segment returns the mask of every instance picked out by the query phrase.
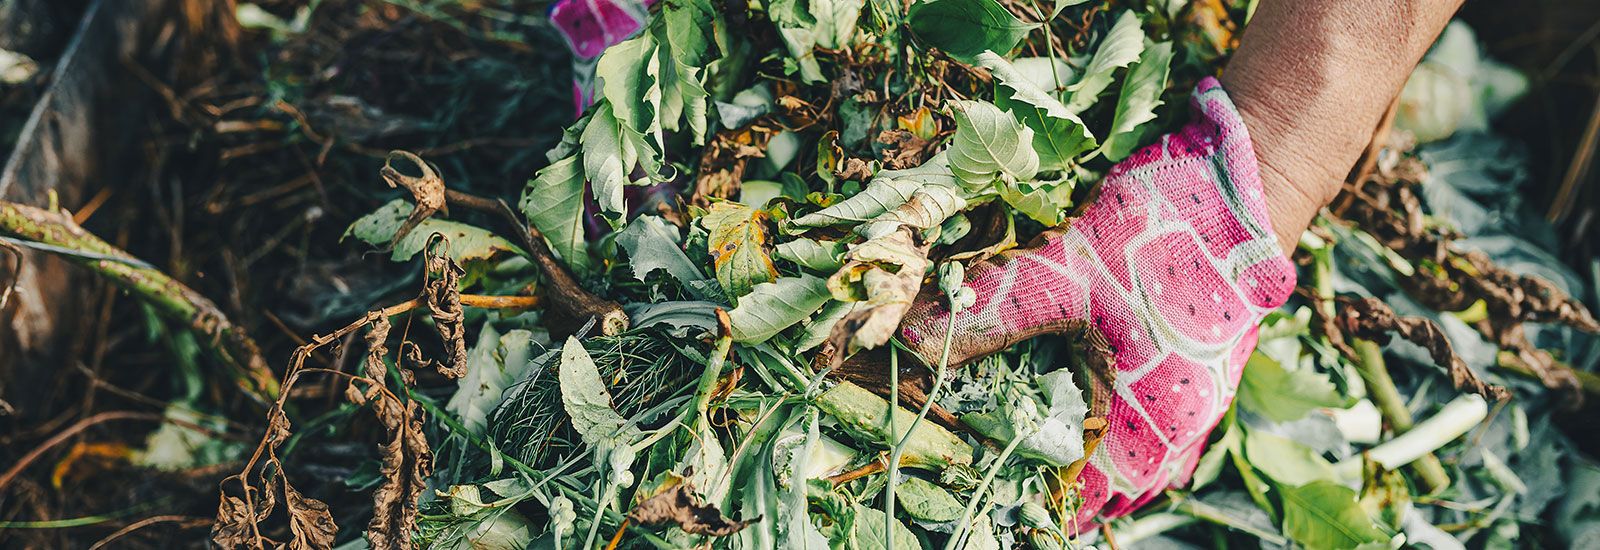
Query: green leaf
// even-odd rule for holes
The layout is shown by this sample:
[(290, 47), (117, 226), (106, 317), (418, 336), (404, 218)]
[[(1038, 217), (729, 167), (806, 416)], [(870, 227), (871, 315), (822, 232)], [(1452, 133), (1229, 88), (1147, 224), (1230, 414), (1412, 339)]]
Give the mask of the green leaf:
[(1246, 432), (1244, 440), (1244, 453), (1249, 462), (1257, 469), (1279, 485), (1302, 485), (1315, 481), (1335, 481), (1335, 475), (1332, 465), (1311, 448), (1292, 440), (1261, 430), (1251, 430)]
[[(850, 538), (850, 544), (846, 545), (847, 550), (920, 550), (916, 535), (899, 520), (886, 521), (886, 517), (882, 511), (857, 504), (855, 508), (854, 528)], [(887, 545), (886, 527), (894, 530), (894, 544), (892, 549)]]
[(799, 238), (776, 245), (775, 254), (778, 258), (795, 263), (805, 269), (819, 272), (832, 273), (843, 265), (843, 258), (846, 248), (845, 242), (839, 241), (820, 241), (812, 239)]
[(651, 75), (648, 67), (655, 65), (656, 41), (651, 33), (643, 33), (607, 48), (597, 61), (595, 75), (599, 82), (598, 91), (623, 125), (642, 135), (651, 133), (660, 107), (659, 94), (651, 91), (659, 85)]
[(1038, 25), (1023, 22), (1008, 11), (997, 0), (926, 0), (914, 3), (909, 10), (908, 18), (911, 28), (918, 38), (959, 60), (970, 63), (983, 51), (1010, 52)]
[(979, 101), (958, 101), (953, 103), (952, 113), (957, 123), (957, 128), (948, 154), (951, 171), (972, 189), (984, 189), (1000, 175), (1013, 182), (1031, 180), (1039, 169), (1039, 158), (1031, 145), (1034, 132), (992, 104)]
[(592, 263), (587, 248), (584, 229), (584, 174), (578, 158), (574, 156), (559, 160), (543, 169), (525, 186), (520, 203), (520, 209), (528, 221), (544, 235), (551, 247), (572, 269), (580, 274), (587, 271)]
[(1234, 409), (1231, 408), (1218, 425), (1224, 429), (1222, 437), (1208, 447), (1199, 460), (1191, 478), (1191, 490), (1197, 492), (1217, 479), (1220, 475), (1225, 460), (1230, 452), (1237, 452), (1241, 445), (1241, 429), (1234, 420)]
[(1022, 182), (998, 186), (999, 196), (1015, 210), (1048, 227), (1061, 223), (1064, 219), (1066, 211), (1072, 204), (1071, 195), (1075, 185), (1068, 181), (1060, 182)]
[(608, 449), (633, 441), (638, 434), (638, 430), (612, 408), (610, 395), (593, 360), (576, 337), (569, 337), (561, 353), (558, 375), (562, 404), (574, 427), (586, 445), (598, 449)]
[(1144, 125), (1156, 118), (1154, 109), (1162, 104), (1161, 95), (1165, 89), (1170, 65), (1173, 55), (1173, 46), (1171, 42), (1160, 42), (1146, 45), (1139, 62), (1130, 69), (1122, 86), (1111, 129), (1101, 150), (1107, 159), (1114, 162), (1124, 159), (1137, 147), (1150, 132)]
[(802, 321), (830, 299), (826, 279), (804, 274), (798, 277), (782, 277), (773, 282), (756, 285), (740, 301), (739, 305), (729, 312), (729, 316), (734, 340), (738, 342), (758, 342), (767, 340), (786, 328)]
[(852, 46), (852, 37), (856, 30), (861, 10), (866, 0), (810, 0), (809, 5), (810, 11), (816, 22), (814, 29), (816, 45), (824, 48), (836, 50)]
[(1054, 0), (1053, 5), (1053, 9), (1051, 15), (1052, 19), (1067, 7), (1081, 4), (1089, 0)]
[(708, 252), (712, 258), (717, 280), (721, 285), (726, 296), (735, 301), (757, 284), (773, 282), (778, 274), (767, 250), (768, 242), (767, 229), (768, 215), (764, 212), (736, 202), (720, 201), (711, 205), (710, 211), (700, 219), (709, 234), (707, 240)]
[(607, 103), (597, 107), (581, 137), (583, 168), (591, 186), (593, 196), (603, 212), (614, 218), (619, 218), (626, 214), (624, 187), (632, 182), (631, 173), (637, 164), (648, 159), (641, 157), (654, 157), (655, 152), (644, 140), (643, 136), (625, 125), (616, 115), (611, 104)]
[(1244, 370), (1238, 392), (1239, 407), (1278, 422), (1292, 421), (1303, 417), (1312, 410), (1325, 407), (1347, 407), (1351, 401), (1341, 397), (1333, 384), (1327, 377), (1306, 369), (1287, 371), (1275, 361), (1260, 353), (1253, 353)]
[(635, 219), (616, 235), (616, 241), (627, 253), (634, 278), (643, 282), (648, 274), (656, 270), (663, 270), (672, 278), (684, 284), (706, 278), (697, 265), (690, 260), (679, 245), (678, 230), (658, 216), (642, 215)]
[(1035, 83), (1039, 78), (1025, 74), (1010, 62), (992, 52), (984, 52), (978, 56), (977, 63), (991, 71), (996, 83), (996, 105), (1019, 119), (1033, 131), (1032, 144), (1040, 158), (1041, 168), (1052, 170), (1062, 169), (1070, 165), (1077, 155), (1094, 147), (1095, 139), (1081, 120), (1055, 97), (1039, 88)]
[(1066, 88), (1072, 95), (1066, 106), (1073, 112), (1078, 114), (1095, 103), (1100, 95), (1113, 81), (1113, 74), (1116, 69), (1127, 66), (1140, 58), (1145, 42), (1138, 16), (1131, 9), (1122, 13), (1100, 44), (1079, 80)]
[[(518, 247), (486, 230), (458, 222), (430, 218), (421, 222), (392, 246), (391, 260), (398, 262), (408, 261), (423, 249), (432, 234), (439, 233), (448, 240), (448, 255), (460, 264), (492, 260), (509, 253), (524, 254)], [(355, 221), (345, 232), (344, 237), (354, 237), (375, 246), (387, 246), (397, 230), (415, 208), (413, 204), (403, 199), (395, 199), (379, 209)]]
[(895, 495), (899, 504), (909, 516), (918, 520), (941, 523), (954, 521), (962, 517), (964, 506), (949, 491), (930, 482), (916, 477), (904, 477), (896, 487)]
[(1388, 542), (1391, 537), (1378, 528), (1372, 519), (1358, 504), (1356, 491), (1329, 481), (1319, 481), (1296, 487), (1279, 487), (1283, 498), (1284, 516), (1283, 523), (1285, 534), (1307, 548), (1332, 549), (1353, 549), (1364, 544)]

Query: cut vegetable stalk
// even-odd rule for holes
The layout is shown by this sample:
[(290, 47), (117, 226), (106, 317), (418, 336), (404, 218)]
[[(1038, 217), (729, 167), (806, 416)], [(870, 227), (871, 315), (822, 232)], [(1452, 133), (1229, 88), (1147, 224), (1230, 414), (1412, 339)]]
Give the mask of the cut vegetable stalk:
[[(1397, 436), (1402, 436), (1413, 429), (1414, 420), (1409, 409), (1388, 373), (1381, 347), (1377, 343), (1366, 340), (1356, 340), (1353, 344), (1361, 360), (1357, 362), (1357, 370), (1366, 385), (1371, 400), (1380, 410)], [(1417, 457), (1412, 465), (1422, 484), (1429, 494), (1436, 494), (1450, 485), (1450, 478), (1437, 457), (1432, 454), (1431, 450)]]
[(1484, 420), (1488, 414), (1488, 404), (1483, 398), (1475, 394), (1463, 394), (1444, 406), (1438, 413), (1414, 427), (1411, 431), (1370, 449), (1361, 455), (1350, 457), (1334, 465), (1336, 474), (1347, 480), (1360, 480), (1363, 457), (1377, 463), (1386, 469), (1394, 469), (1431, 456), (1433, 452), (1468, 432)]

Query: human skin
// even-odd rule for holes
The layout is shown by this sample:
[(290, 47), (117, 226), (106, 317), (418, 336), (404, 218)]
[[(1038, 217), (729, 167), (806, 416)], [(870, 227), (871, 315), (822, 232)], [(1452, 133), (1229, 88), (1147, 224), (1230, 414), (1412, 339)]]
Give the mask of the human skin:
[(1411, 72), (1461, 4), (1461, 0), (1261, 0), (1221, 81), (1243, 118), (1257, 156), (1270, 219), (1283, 252), (1290, 253), (1318, 211), (1338, 194), (1343, 180), (1366, 147), (1383, 114), (1404, 85)]

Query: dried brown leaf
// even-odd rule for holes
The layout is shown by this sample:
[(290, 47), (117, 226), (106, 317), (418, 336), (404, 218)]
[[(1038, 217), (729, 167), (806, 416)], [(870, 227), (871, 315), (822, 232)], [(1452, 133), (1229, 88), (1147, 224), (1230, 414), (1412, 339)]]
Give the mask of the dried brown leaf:
[(425, 487), (426, 478), (431, 471), (432, 455), (422, 429), (421, 407), (413, 401), (401, 406), (396, 398), (384, 398), (375, 405), (374, 411), (389, 431), (390, 441), (380, 448), (382, 456), (381, 474), (385, 480), (374, 494), (374, 515), (368, 526), (367, 537), (373, 550), (409, 549), (413, 547), (412, 533), (417, 529), (418, 499)]
[(727, 536), (738, 532), (759, 519), (740, 521), (727, 518), (715, 507), (702, 502), (700, 498), (692, 493), (687, 485), (679, 484), (640, 503), (628, 515), (629, 522), (649, 526), (672, 523), (691, 535)]
[(924, 164), (933, 153), (932, 142), (922, 138), (911, 131), (903, 129), (888, 129), (880, 133), (876, 140), (885, 146), (881, 152), (881, 157), (884, 167), (891, 170), (908, 169)]
[(448, 378), (455, 379), (466, 375), (467, 355), (465, 337), (464, 312), (460, 299), (459, 278), (465, 273), (442, 248), (450, 244), (441, 234), (432, 235), (426, 250), (426, 270), (427, 282), (423, 288), (432, 319), (449, 355), (448, 362), (436, 365), (440, 373)]
[(316, 499), (304, 496), (283, 478), (279, 476), (285, 496), (285, 503), (288, 511), (290, 527), (293, 537), (288, 546), (292, 550), (327, 549), (333, 546), (338, 529), (326, 504)]
[(1491, 400), (1502, 400), (1509, 397), (1509, 393), (1504, 387), (1488, 384), (1479, 378), (1454, 351), (1452, 346), (1440, 327), (1430, 319), (1419, 317), (1403, 317), (1398, 315), (1383, 302), (1375, 298), (1366, 298), (1358, 300), (1343, 300), (1337, 323), (1341, 331), (1348, 337), (1365, 339), (1382, 344), (1387, 343), (1392, 332), (1426, 349), (1437, 364), (1447, 369), (1456, 388), (1471, 391)]
[[(389, 242), (391, 247), (407, 235), (419, 224), (437, 212), (444, 212), (448, 215), (444, 182), (433, 168), (419, 157), (406, 151), (391, 151), (379, 173), (390, 187), (403, 187), (412, 194), (416, 206)], [(397, 159), (409, 161), (421, 171), (422, 176), (411, 176), (403, 174), (391, 165)]]

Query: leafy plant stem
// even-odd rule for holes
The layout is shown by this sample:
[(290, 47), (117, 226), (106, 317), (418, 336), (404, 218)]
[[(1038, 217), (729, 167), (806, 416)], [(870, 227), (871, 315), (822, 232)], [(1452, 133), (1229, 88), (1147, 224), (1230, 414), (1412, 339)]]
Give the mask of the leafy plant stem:
[(707, 414), (709, 409), (711, 394), (724, 366), (732, 345), (732, 336), (727, 315), (725, 311), (718, 309), (717, 316), (720, 328), (720, 334), (715, 344), (715, 348), (708, 361), (706, 369), (700, 378), (695, 397), (695, 410), (697, 417), (694, 429), (696, 434), (708, 424)]
[[(1403, 435), (1414, 427), (1414, 418), (1389, 374), (1379, 345), (1369, 340), (1357, 339), (1352, 343), (1358, 355), (1357, 370), (1367, 387), (1369, 398), (1378, 408), (1396, 435)], [(1430, 495), (1434, 494), (1450, 486), (1450, 478), (1438, 458), (1430, 452), (1420, 456), (1411, 466)]]
[[(473, 433), (449, 413), (441, 409), (429, 399), (422, 398), (411, 392), (411, 388), (405, 387), (408, 397), (419, 404), (434, 418), (440, 421), (452, 434), (463, 438), (474, 446), (488, 453), (498, 455), (502, 461), (533, 480), (544, 480), (548, 478), (548, 473), (536, 469), (512, 456), (505, 454), (481, 437)], [(594, 508), (610, 520), (620, 522), (626, 520), (622, 514), (609, 511), (607, 507), (585, 495), (559, 483), (551, 484), (566, 497), (581, 505)], [(655, 535), (641, 530), (634, 531), (659, 549), (669, 549), (675, 546)]]
[[(905, 433), (893, 447), (888, 464), (888, 484), (886, 488), (886, 497), (885, 512), (887, 518), (885, 527), (886, 539), (886, 548), (894, 548), (893, 543), (894, 531), (892, 522), (896, 521), (893, 514), (895, 488), (899, 480), (899, 468), (901, 457), (917, 426), (928, 414), (946, 380), (949, 356), (953, 340), (954, 318), (961, 308), (952, 307), (947, 323), (934, 383), (918, 412)], [(890, 434), (897, 434), (893, 411), (897, 407), (898, 387), (898, 348), (893, 348), (891, 354), (891, 369)]]
[(968, 532), (971, 520), (979, 505), (985, 499), (985, 494), (996, 476), (1019, 445), (1024, 440), (1031, 434), (1020, 434), (1013, 438), (1001, 452), (994, 463), (987, 471), (974, 492), (965, 509), (962, 517), (956, 525), (960, 526), (955, 534), (946, 543), (945, 550), (953, 550), (964, 547), (964, 539)]

